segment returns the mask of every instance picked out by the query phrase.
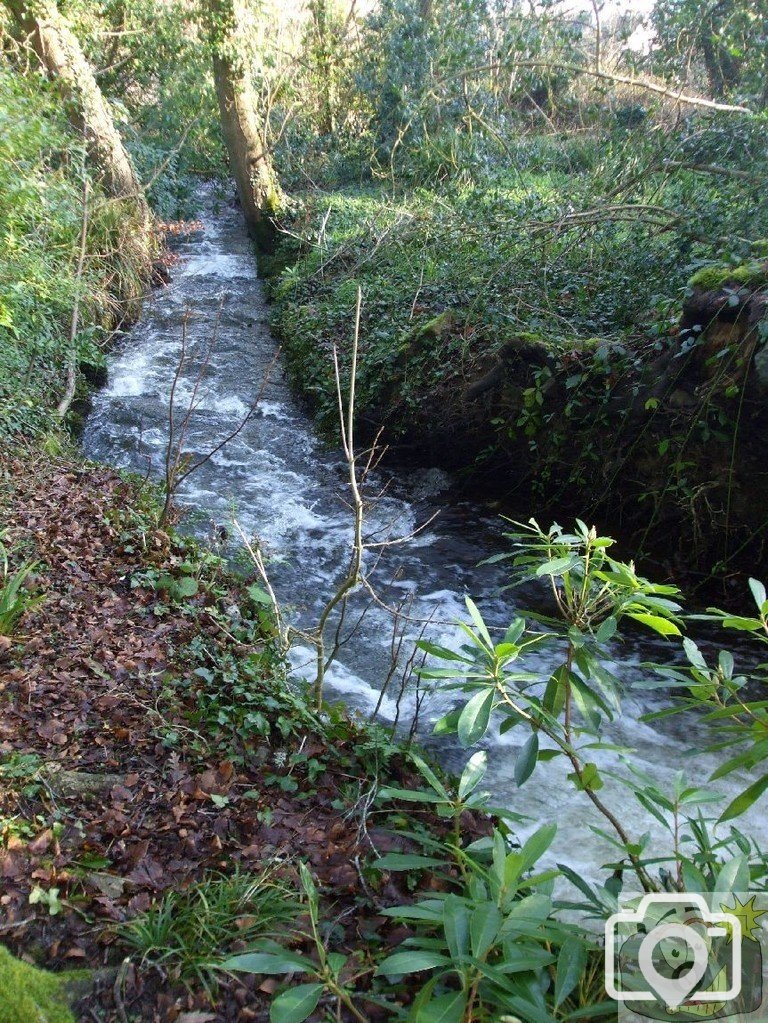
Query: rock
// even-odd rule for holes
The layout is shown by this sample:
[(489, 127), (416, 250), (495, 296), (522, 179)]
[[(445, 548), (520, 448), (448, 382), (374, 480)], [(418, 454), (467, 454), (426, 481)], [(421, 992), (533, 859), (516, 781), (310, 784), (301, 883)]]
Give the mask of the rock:
[(754, 357), (753, 364), (755, 379), (758, 388), (763, 395), (768, 395), (768, 341), (765, 341), (757, 351)]
[(456, 317), (453, 311), (449, 309), (435, 317), (420, 327), (416, 332), (416, 338), (430, 337), (434, 338), (438, 338), (452, 330), (456, 324)]
[(123, 784), (124, 776), (116, 774), (98, 774), (57, 769), (56, 765), (49, 765), (46, 772), (46, 779), (53, 792), (61, 796), (97, 794), (109, 790), (115, 786)]
[(86, 876), (86, 880), (108, 898), (114, 900), (120, 898), (123, 894), (126, 883), (126, 879), (118, 876), (99, 871), (91, 871)]
[(0, 945), (0, 1019), (14, 1023), (74, 1023), (74, 1017), (68, 1006), (77, 995), (76, 989), (85, 975), (81, 972), (70, 974), (52, 974), (13, 957), (4, 947)]
[[(755, 369), (751, 376), (756, 389), (760, 395), (768, 395), (768, 366), (762, 334), (768, 311), (768, 280), (754, 283), (753, 288), (735, 281), (732, 277), (707, 291), (702, 285), (685, 299), (680, 325), (680, 337), (686, 339), (696, 336), (696, 344), (688, 349), (685, 373), (689, 385), (712, 381), (722, 390), (742, 384), (749, 376), (750, 365)], [(698, 274), (696, 278), (707, 283), (715, 283), (715, 276)], [(731, 352), (724, 369), (720, 355)]]

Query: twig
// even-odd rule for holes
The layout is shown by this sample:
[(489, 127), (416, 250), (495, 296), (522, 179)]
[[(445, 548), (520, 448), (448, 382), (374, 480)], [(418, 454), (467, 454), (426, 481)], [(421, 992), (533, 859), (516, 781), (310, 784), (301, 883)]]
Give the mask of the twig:
[(124, 984), (128, 968), (130, 964), (130, 959), (126, 957), (121, 964), (113, 988), (113, 995), (117, 1014), (121, 1023), (128, 1023), (128, 1019), (123, 1000), (121, 990)]

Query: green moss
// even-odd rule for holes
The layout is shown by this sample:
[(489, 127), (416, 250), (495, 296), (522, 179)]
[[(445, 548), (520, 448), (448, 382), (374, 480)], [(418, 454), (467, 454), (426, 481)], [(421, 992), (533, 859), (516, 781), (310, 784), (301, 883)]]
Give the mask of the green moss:
[(68, 1006), (67, 987), (73, 976), (82, 976), (82, 974), (53, 974), (39, 969), (14, 958), (4, 947), (0, 945), (0, 1023), (74, 1023), (74, 1018)]
[(563, 347), (563, 340), (560, 338), (534, 331), (518, 331), (515, 335), (516, 339), (525, 344), (543, 349), (547, 352)]
[(354, 304), (357, 297), (358, 284), (356, 280), (352, 279), (345, 279), (335, 288), (333, 301), (342, 305)]
[(768, 283), (768, 266), (763, 263), (754, 261), (735, 267), (709, 266), (702, 268), (689, 279), (689, 287), (710, 291), (717, 290), (727, 284), (733, 283), (748, 287), (759, 287)]
[(422, 325), (417, 331), (416, 338), (424, 338), (428, 337), (437, 338), (441, 337), (443, 334), (452, 330), (455, 324), (456, 318), (452, 310), (447, 310)]

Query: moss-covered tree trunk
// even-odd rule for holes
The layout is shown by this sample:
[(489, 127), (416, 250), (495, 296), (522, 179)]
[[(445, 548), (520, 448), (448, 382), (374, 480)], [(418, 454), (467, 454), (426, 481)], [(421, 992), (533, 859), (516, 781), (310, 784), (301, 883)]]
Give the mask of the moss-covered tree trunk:
[(275, 220), (281, 206), (281, 195), (278, 182), (257, 116), (257, 103), (252, 85), (245, 44), (246, 37), (241, 0), (208, 0), (207, 10), (213, 55), (213, 70), (223, 135), (247, 226), (260, 251), (268, 251), (274, 246)]
[(75, 35), (59, 11), (54, 0), (5, 0), (5, 5), (11, 12), (22, 31), (29, 37), (40, 60), (48, 75), (57, 82), (67, 102), (70, 119), (85, 138), (92, 164), (100, 177), (104, 189), (111, 197), (129, 200), (141, 212), (149, 240), (151, 220), (142, 189), (129, 156), (116, 129), (110, 108), (98, 85), (93, 71)]

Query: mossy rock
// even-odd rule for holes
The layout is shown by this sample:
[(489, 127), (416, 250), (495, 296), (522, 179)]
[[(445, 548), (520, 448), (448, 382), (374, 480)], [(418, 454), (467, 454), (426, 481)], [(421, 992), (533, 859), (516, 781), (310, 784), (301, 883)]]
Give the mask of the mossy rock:
[(69, 1006), (73, 987), (87, 975), (83, 971), (55, 974), (39, 969), (13, 957), (4, 946), (0, 946), (0, 1023), (74, 1023), (74, 1017)]
[(415, 333), (416, 339), (431, 338), (440, 338), (444, 334), (452, 331), (456, 324), (456, 315), (453, 311), (449, 309), (430, 320), (418, 328)]
[(689, 287), (705, 291), (716, 291), (728, 284), (736, 284), (746, 287), (756, 288), (768, 284), (768, 264), (754, 261), (735, 267), (709, 266), (702, 268), (689, 279)]

